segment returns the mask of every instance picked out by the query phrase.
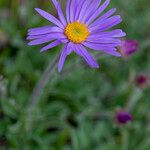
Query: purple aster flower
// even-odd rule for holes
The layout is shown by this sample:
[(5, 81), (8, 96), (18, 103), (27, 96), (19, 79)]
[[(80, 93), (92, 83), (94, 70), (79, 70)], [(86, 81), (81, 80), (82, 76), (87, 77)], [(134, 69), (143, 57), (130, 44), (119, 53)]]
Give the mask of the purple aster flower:
[(116, 115), (116, 117), (117, 121), (121, 124), (125, 124), (132, 120), (132, 116), (129, 112), (121, 110), (122, 111), (118, 111)]
[(137, 52), (138, 48), (138, 42), (135, 40), (123, 40), (122, 43), (121, 48), (121, 52), (122, 52), (124, 56), (130, 56), (136, 52)]
[(74, 51), (78, 55), (84, 58), (88, 65), (93, 68), (98, 68), (99, 66), (95, 60), (92, 56), (87, 50), (87, 48), (96, 50), (97, 51), (101, 51), (108, 54), (116, 56), (120, 56), (120, 54), (117, 50), (116, 47), (121, 45), (121, 40), (117, 39), (126, 35), (121, 29), (116, 29), (108, 32), (109, 29), (118, 24), (122, 21), (121, 17), (118, 15), (111, 16), (115, 13), (116, 9), (114, 8), (108, 11), (102, 15), (102, 12), (106, 9), (110, 2), (110, 0), (106, 0), (102, 5), (100, 0), (67, 0), (66, 9), (66, 15), (63, 14), (60, 3), (56, 0), (52, 0), (54, 5), (57, 10), (58, 15), (58, 19), (46, 12), (38, 8), (35, 9), (40, 15), (55, 25), (50, 25), (42, 27), (32, 29), (28, 30), (28, 35), (27, 39), (32, 41), (28, 45), (37, 45), (45, 43), (50, 43), (39, 51), (43, 52), (54, 47), (58, 45), (63, 44), (63, 46), (60, 57), (58, 65), (58, 71), (61, 71), (64, 64), (66, 58), (70, 53)]

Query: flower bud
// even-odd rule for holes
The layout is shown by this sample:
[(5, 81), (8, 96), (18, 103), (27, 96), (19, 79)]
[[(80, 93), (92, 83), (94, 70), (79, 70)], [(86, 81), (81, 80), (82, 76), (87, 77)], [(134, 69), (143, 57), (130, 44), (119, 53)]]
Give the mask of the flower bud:
[(150, 84), (150, 78), (147, 76), (143, 74), (139, 75), (136, 77), (136, 82), (137, 86), (142, 87), (140, 88), (145, 88), (149, 86)]
[(135, 40), (123, 40), (122, 43), (120, 50), (123, 56), (128, 57), (132, 55), (137, 52), (138, 48), (138, 42)]
[(123, 124), (125, 124), (131, 121), (132, 121), (132, 116), (129, 112), (121, 110), (122, 111), (118, 111), (116, 115), (116, 120), (117, 118), (118, 123)]

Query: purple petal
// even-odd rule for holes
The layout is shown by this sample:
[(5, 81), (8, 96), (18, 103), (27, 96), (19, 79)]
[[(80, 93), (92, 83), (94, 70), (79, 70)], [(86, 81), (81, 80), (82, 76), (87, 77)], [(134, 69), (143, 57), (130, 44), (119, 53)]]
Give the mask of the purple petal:
[(65, 44), (69, 42), (68, 39), (64, 38), (66, 39), (59, 39), (59, 41), (61, 41), (62, 43), (66, 43)]
[(72, 5), (73, 9), (74, 13), (73, 11), (73, 17), (71, 18), (73, 18), (72, 22), (73, 22), (77, 21), (75, 17), (76, 17), (76, 15), (80, 2), (80, 0), (74, 0), (75, 2), (73, 6)]
[(119, 45), (121, 44), (121, 40), (113, 38), (100, 38), (94, 37), (96, 38), (90, 38), (88, 37), (86, 41), (94, 43), (98, 43), (101, 44), (99, 43), (104, 44), (111, 44), (115, 43)]
[(59, 18), (64, 26), (66, 26), (67, 22), (66, 24), (66, 20), (62, 11), (61, 7), (60, 2), (57, 2), (57, 0), (52, 0), (52, 1), (54, 5), (57, 10)]
[(107, 38), (105, 37), (109, 38), (107, 37), (111, 38), (115, 37), (114, 38), (126, 36), (126, 32), (125, 34), (121, 29), (116, 29), (114, 30), (105, 32), (101, 32), (101, 31), (95, 33), (91, 33), (88, 38), (96, 38), (94, 37), (99, 38), (105, 38), (103, 37)]
[(75, 45), (71, 42), (69, 42), (67, 48), (67, 55), (70, 55), (73, 50), (73, 45)]
[(83, 5), (85, 2), (85, 0), (80, 0), (79, 5), (78, 3), (78, 8), (77, 8), (75, 16), (75, 20), (78, 20), (79, 15)]
[(88, 25), (91, 23), (92, 23), (93, 20), (97, 18), (100, 14), (101, 13), (102, 13), (109, 4), (110, 2), (110, 0), (106, 0), (103, 4), (103, 5), (100, 6), (98, 10), (97, 8), (97, 10), (94, 14), (93, 12), (93, 16), (92, 14), (91, 16), (86, 22), (87, 26)]
[(67, 22), (66, 24), (66, 20), (62, 11), (61, 7), (60, 2), (59, 2), (56, 0), (52, 0), (52, 1), (54, 5), (57, 10), (59, 18), (64, 26), (66, 26)]
[(121, 57), (121, 54), (115, 50), (117, 49), (115, 47), (114, 49), (114, 44), (107, 46), (109, 44), (97, 44), (88, 42), (84, 42), (83, 45), (91, 49), (92, 49), (96, 50), (101, 51), (108, 54), (119, 57), (120, 55)]
[(99, 24), (88, 29), (92, 32), (94, 31), (96, 31), (94, 32), (106, 30), (118, 24), (122, 21), (121, 17), (119, 15), (115, 15), (117, 16), (114, 16), (108, 19), (104, 20), (100, 22), (99, 23)]
[(53, 23), (59, 27), (63, 29), (64, 29), (64, 27), (60, 21), (50, 14), (38, 8), (35, 8), (36, 11), (43, 17), (49, 21)]
[(71, 0), (67, 0), (66, 10), (66, 14), (67, 22), (70, 23), (70, 6)]
[(91, 42), (85, 41), (87, 42), (83, 42), (87, 44), (91, 44), (102, 47), (110, 47), (108, 48), (112, 47), (116, 47), (121, 45), (121, 41), (114, 43), (99, 43), (101, 42), (97, 43), (95, 42)]
[(62, 33), (63, 33), (63, 30), (60, 28), (56, 26), (50, 27), (52, 26), (48, 26), (44, 27), (38, 28), (28, 30), (28, 32), (29, 30), (28, 35), (40, 35), (50, 33), (56, 32), (60, 33), (58, 32)]
[(81, 22), (83, 17), (85, 16), (86, 12), (86, 11), (88, 8), (91, 2), (91, 0), (85, 0), (84, 4), (82, 6), (81, 10), (79, 14), (78, 21)]
[(47, 29), (48, 27), (48, 29), (52, 27), (53, 26), (41, 26), (43, 27), (38, 27), (29, 29), (28, 32), (35, 32), (41, 30)]
[(53, 3), (57, 10), (57, 8), (58, 2), (56, 1), (58, 0), (52, 0)]
[(94, 24), (93, 22), (89, 27), (90, 28), (95, 26), (104, 20), (108, 18), (116, 12), (116, 8), (114, 8), (110, 10), (104, 14), (104, 15), (100, 17), (95, 21), (94, 20)]
[(70, 7), (70, 21), (73, 22), (75, 17), (75, 6), (77, 2), (75, 1), (77, 0), (72, 0)]
[(60, 2), (58, 2), (57, 6), (57, 10), (59, 18), (64, 26), (66, 26), (67, 23), (61, 8)]
[(89, 19), (90, 16), (96, 11), (99, 6), (100, 2), (100, 0), (93, 0), (93, 1), (87, 9), (83, 16), (82, 17), (82, 18), (81, 22), (85, 22), (88, 18)]
[(57, 40), (53, 42), (44, 47), (39, 51), (42, 52), (43, 52), (56, 46), (61, 44), (62, 42), (58, 40)]
[(43, 38), (34, 40), (28, 43), (29, 46), (38, 45), (49, 42), (57, 38), (51, 37), (48, 38)]
[(63, 48), (62, 50), (58, 64), (58, 72), (61, 72), (66, 58), (67, 56), (68, 44), (66, 44)]
[(37, 45), (49, 42), (56, 39), (65, 39), (66, 37), (62, 34), (54, 33), (56, 34), (50, 34), (46, 36), (43, 37), (42, 35), (41, 38), (34, 40), (28, 43), (28, 45), (31, 45), (29, 46), (33, 45)]
[(48, 36), (50, 34), (45, 34), (41, 35), (29, 35), (27, 38), (27, 40), (31, 40), (43, 38)]
[(79, 44), (75, 44), (74, 47), (74, 49), (75, 53), (76, 53), (80, 56), (84, 58), (88, 65), (93, 68), (99, 68), (99, 66), (95, 60), (92, 56), (84, 47), (85, 46), (83, 46)]

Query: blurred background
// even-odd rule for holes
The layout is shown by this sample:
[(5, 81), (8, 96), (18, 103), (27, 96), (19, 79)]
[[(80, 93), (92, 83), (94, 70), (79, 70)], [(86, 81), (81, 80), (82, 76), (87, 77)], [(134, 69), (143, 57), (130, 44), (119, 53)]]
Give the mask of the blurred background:
[[(51, 1), (47, 0), (0, 0), (0, 150), (21, 150), (19, 149), (28, 150), (150, 150), (150, 80), (150, 1), (146, 0), (113, 0), (108, 8), (117, 7), (117, 14), (122, 15), (123, 21), (117, 28), (122, 28), (127, 34), (125, 41), (127, 45), (118, 49), (122, 52), (122, 58), (117, 58), (112, 56), (104, 55), (100, 53), (94, 53), (94, 55), (98, 54), (97, 60), (101, 65), (100, 69), (96, 70), (91, 69), (84, 64), (81, 59), (73, 54), (67, 58), (65, 65), (61, 74), (56, 71), (44, 90), (37, 105), (32, 105), (30, 101), (31, 94), (34, 87), (39, 80), (44, 70), (60, 51), (60, 47), (57, 47), (44, 53), (39, 53), (40, 46), (31, 47), (27, 46), (26, 34), (28, 29), (31, 28), (49, 24), (49, 22), (39, 16), (34, 10), (36, 6), (49, 12), (57, 17), (57, 14)], [(65, 0), (62, 0), (62, 5), (65, 5)], [(132, 52), (127, 52), (130, 48)]]

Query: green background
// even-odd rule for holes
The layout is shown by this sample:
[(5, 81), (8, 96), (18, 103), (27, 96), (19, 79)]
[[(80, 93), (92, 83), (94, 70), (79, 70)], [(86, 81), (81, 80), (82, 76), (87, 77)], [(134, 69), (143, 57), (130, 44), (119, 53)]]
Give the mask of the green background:
[[(56, 70), (43, 92), (38, 104), (34, 106), (30, 104), (30, 98), (33, 88), (39, 80), (44, 70), (60, 51), (62, 47), (57, 47), (44, 53), (39, 52), (40, 46), (31, 47), (27, 46), (26, 34), (28, 29), (31, 28), (49, 24), (49, 22), (38, 16), (34, 10), (35, 6), (57, 15), (51, 1), (47, 0), (0, 0), (0, 149), (21, 150), (150, 150), (150, 88), (142, 89), (135, 84), (135, 77), (139, 74), (143, 74), (150, 75), (150, 0), (112, 0), (108, 9), (113, 7), (117, 7), (117, 13), (122, 16), (123, 22), (117, 27), (123, 29), (127, 34), (127, 39), (136, 39), (139, 43), (139, 47), (138, 52), (128, 58), (118, 58), (101, 54), (97, 60), (101, 66), (99, 70), (94, 70), (84, 65), (79, 57), (74, 54), (70, 55), (65, 63), (62, 74), (59, 74)], [(119, 125), (115, 119), (115, 113), (120, 109), (125, 109), (133, 115), (133, 121), (126, 125)], [(81, 62), (74, 66), (77, 61)], [(62, 0), (62, 5), (66, 1)], [(101, 53), (92, 53), (95, 55)]]

